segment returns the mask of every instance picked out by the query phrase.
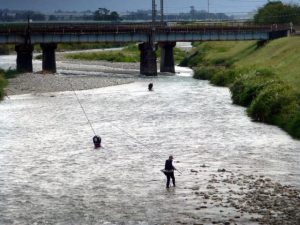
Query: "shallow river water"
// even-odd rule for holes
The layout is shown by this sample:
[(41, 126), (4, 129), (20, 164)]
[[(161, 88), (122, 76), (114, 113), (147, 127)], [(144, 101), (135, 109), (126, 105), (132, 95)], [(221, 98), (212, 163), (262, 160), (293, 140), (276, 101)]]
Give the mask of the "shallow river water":
[[(223, 216), (212, 207), (202, 211), (194, 209), (202, 202), (193, 195), (193, 188), (196, 184), (202, 189), (207, 183), (208, 176), (221, 168), (238, 173), (263, 175), (281, 183), (292, 185), (300, 189), (300, 142), (293, 139), (277, 127), (252, 122), (246, 115), (244, 108), (232, 105), (229, 90), (225, 88), (213, 87), (206, 82), (192, 79), (190, 70), (178, 68), (177, 76), (160, 76), (154, 79), (143, 79), (131, 84), (76, 92), (95, 130), (102, 138), (104, 149), (94, 150), (92, 144), (93, 133), (73, 92), (51, 93), (13, 96), (0, 103), (0, 224), (175, 224), (179, 223), (194, 224), (206, 217), (217, 218)], [(163, 168), (165, 160), (172, 153), (174, 157), (174, 165), (182, 174), (176, 173), (177, 187), (166, 190), (165, 185), (165, 176), (159, 171)], [(239, 224), (252, 224), (246, 216), (239, 219)], [(146, 86), (151, 80), (154, 84), (154, 92), (148, 92)], [(208, 167), (201, 171), (203, 163)], [(196, 175), (190, 170), (199, 170)], [(225, 214), (230, 217), (230, 211)]]

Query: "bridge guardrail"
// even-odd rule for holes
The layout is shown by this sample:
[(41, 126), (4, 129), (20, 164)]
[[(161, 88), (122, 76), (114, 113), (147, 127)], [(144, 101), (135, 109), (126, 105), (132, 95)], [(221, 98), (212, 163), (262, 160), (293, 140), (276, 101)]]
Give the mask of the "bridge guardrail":
[[(165, 32), (202, 32), (219, 31), (228, 32), (255, 31), (255, 30), (260, 31), (288, 30), (290, 26), (286, 25), (259, 25), (247, 24), (221, 23), (207, 23), (193, 24), (183, 25), (181, 24), (169, 26), (165, 24), (155, 24), (155, 25), (147, 23), (148, 24), (112, 24), (106, 25), (100, 24), (68, 23), (34, 23), (30, 25), (30, 32), (33, 33), (49, 34), (50, 33), (59, 33), (63, 34), (68, 33), (113, 33), (142, 33)], [(0, 24), (0, 34), (25, 34), (28, 30), (27, 23), (21, 24)]]

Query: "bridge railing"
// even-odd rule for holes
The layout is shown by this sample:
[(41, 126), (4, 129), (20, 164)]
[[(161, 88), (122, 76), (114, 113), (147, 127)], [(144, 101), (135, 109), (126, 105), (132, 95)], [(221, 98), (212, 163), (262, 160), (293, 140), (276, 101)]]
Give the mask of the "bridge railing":
[(202, 33), (215, 31), (218, 32), (224, 32), (265, 31), (288, 30), (290, 26), (286, 24), (280, 25), (273, 24), (269, 25), (257, 25), (250, 23), (238, 23), (222, 22), (224, 23), (216, 22), (202, 23), (190, 23), (185, 24), (179, 23), (170, 25), (166, 23), (159, 23), (153, 24), (149, 23), (129, 24), (108, 24), (86, 23), (32, 23), (29, 27), (27, 23), (14, 24), (0, 24), (0, 34), (18, 34), (22, 35), (28, 33), (28, 31), (33, 34), (78, 34), (93, 33), (97, 34), (106, 33), (111, 33), (115, 34), (120, 33), (143, 33), (166, 32), (170, 33), (187, 32), (194, 33), (192, 32)]

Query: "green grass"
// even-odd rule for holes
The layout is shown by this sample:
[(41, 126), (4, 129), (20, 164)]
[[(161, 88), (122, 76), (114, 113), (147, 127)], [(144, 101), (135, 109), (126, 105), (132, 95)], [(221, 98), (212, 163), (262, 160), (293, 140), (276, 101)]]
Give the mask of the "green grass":
[(229, 86), (231, 91), (233, 103), (247, 107), (247, 114), (255, 121), (263, 122), (276, 125), (280, 127), (296, 138), (300, 138), (300, 41), (300, 37), (288, 37), (271, 41), (262, 46), (258, 47), (257, 41), (248, 41), (238, 42), (238, 41), (194, 43), (195, 50), (182, 61), (183, 64), (194, 67), (195, 74), (194, 77), (198, 79), (209, 79), (212, 84), (220, 86)]
[(294, 37), (289, 37), (276, 40), (270, 42), (266, 44), (266, 46), (258, 49), (254, 52), (244, 57), (238, 62), (237, 67), (253, 67), (251, 68), (260, 67), (266, 67), (272, 70), (277, 74), (278, 74), (279, 78), (291, 85), (299, 94), (300, 92), (300, 39), (299, 35)]
[(126, 45), (126, 43), (61, 43), (63, 44), (58, 44), (57, 50), (60, 51), (80, 50), (95, 49), (113, 48), (118, 47), (122, 47)]
[[(100, 60), (114, 62), (130, 62), (134, 63), (140, 61), (140, 52), (138, 48), (138, 45), (132, 44), (121, 50), (113, 51), (94, 52), (86, 53), (82, 53), (68, 54), (66, 57), (70, 59), (83, 60)], [(181, 61), (185, 58), (186, 54), (183, 50), (176, 48), (174, 50), (174, 58), (175, 62), (179, 63)], [(158, 57), (159, 56), (161, 52), (159, 48), (156, 53)]]
[[(98, 49), (111, 48), (118, 47), (122, 47), (126, 45), (126, 43), (61, 43), (63, 44), (58, 44), (57, 49), (57, 51), (66, 51), (79, 50)], [(0, 55), (6, 55), (15, 53), (15, 45), (10, 44), (8, 45), (0, 45)], [(42, 50), (39, 44), (35, 44), (34, 47), (34, 51), (37, 52), (42, 52)]]
[(136, 45), (129, 45), (122, 50), (112, 51), (95, 52), (85, 53), (81, 53), (69, 54), (65, 56), (70, 59), (83, 60), (101, 60), (113, 62), (139, 62), (139, 53), (138, 46)]
[(8, 84), (8, 79), (10, 79), (15, 77), (20, 73), (15, 70), (9, 70), (5, 71), (1, 69), (0, 70), (0, 100), (4, 100), (3, 99), (5, 95), (6, 94), (4, 88), (5, 90), (5, 88)]
[(4, 73), (3, 75), (0, 71), (0, 100), (2, 100), (4, 98), (5, 94), (4, 88), (7, 86), (7, 81), (4, 77)]

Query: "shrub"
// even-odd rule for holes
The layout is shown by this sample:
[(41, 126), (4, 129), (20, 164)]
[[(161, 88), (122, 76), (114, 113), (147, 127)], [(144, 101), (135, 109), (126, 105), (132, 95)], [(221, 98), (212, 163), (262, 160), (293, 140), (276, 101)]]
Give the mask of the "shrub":
[(3, 74), (0, 72), (0, 100), (2, 100), (4, 98), (5, 94), (4, 88), (5, 88), (7, 84), (7, 80), (5, 79)]
[(229, 59), (223, 58), (218, 58), (213, 60), (212, 59), (211, 63), (218, 66), (223, 66), (228, 68), (232, 66), (234, 62), (234, 61)]
[(247, 111), (250, 116), (256, 121), (259, 121), (272, 124), (280, 125), (281, 127), (285, 126), (290, 118), (288, 116), (284, 117), (283, 115), (287, 115), (297, 107), (297, 99), (295, 94), (290, 87), (285, 84), (281, 82), (276, 82), (265, 87), (254, 100), (251, 104)]
[(295, 111), (290, 121), (286, 127), (287, 130), (289, 134), (290, 134), (296, 138), (300, 139), (300, 108), (298, 105), (298, 107)]
[[(247, 69), (245, 69), (243, 73), (243, 71), (235, 72), (235, 77), (239, 78), (235, 80), (230, 88), (230, 90), (232, 94), (232, 99), (234, 104), (236, 104), (244, 106), (249, 106), (252, 102), (266, 86), (270, 85), (274, 83), (278, 83), (279, 81), (275, 76), (273, 72), (269, 70), (265, 69), (259, 69), (246, 73)], [(244, 73), (246, 75), (240, 75)]]
[(210, 80), (214, 75), (215, 74), (217, 73), (217, 68), (215, 67), (198, 67), (194, 69), (194, 76), (192, 76), (196, 79)]
[(21, 72), (16, 71), (18, 70), (9, 69), (5, 71), (5, 70), (0, 69), (0, 74), (2, 74), (5, 79), (9, 79), (14, 78)]
[(240, 77), (240, 70), (232, 69), (221, 69), (215, 74), (214, 75), (211, 80), (211, 83), (218, 86), (228, 86), (234, 82), (239, 75)]
[(180, 66), (185, 66), (185, 67), (189, 66), (190, 67), (196, 67), (198, 66), (203, 62), (204, 54), (202, 51), (197, 51), (195, 52), (191, 55), (185, 58), (180, 62)]
[(10, 52), (9, 48), (7, 47), (9, 46), (1, 45), (0, 48), (0, 55), (8, 55)]

